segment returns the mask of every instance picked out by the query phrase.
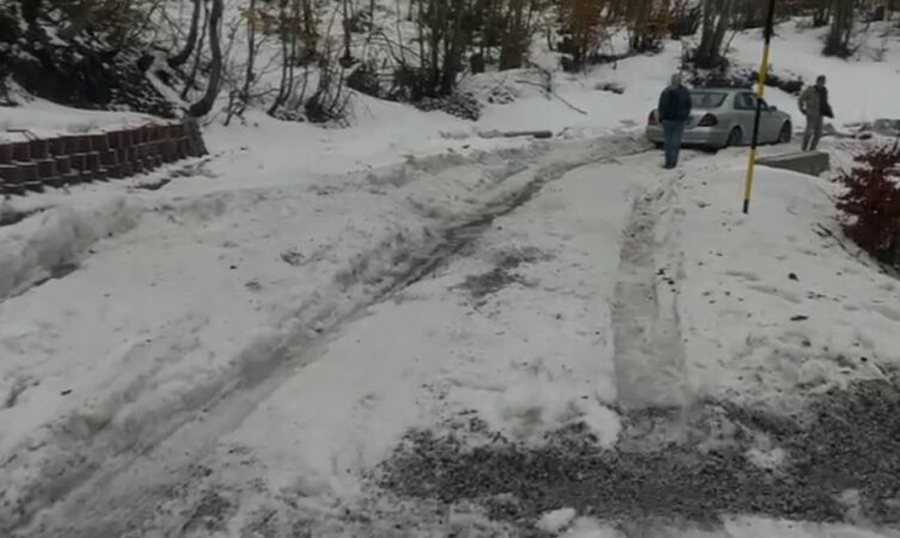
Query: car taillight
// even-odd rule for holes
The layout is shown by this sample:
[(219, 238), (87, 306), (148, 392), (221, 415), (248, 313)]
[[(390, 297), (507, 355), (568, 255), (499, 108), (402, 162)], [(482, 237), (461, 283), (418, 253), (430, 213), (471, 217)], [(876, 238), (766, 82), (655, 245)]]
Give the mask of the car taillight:
[(659, 123), (657, 119), (656, 113), (655, 111), (651, 111), (648, 118), (648, 125), (654, 126), (659, 124), (657, 123)]
[(700, 120), (697, 125), (700, 127), (710, 127), (718, 125), (718, 120), (714, 115), (707, 113)]

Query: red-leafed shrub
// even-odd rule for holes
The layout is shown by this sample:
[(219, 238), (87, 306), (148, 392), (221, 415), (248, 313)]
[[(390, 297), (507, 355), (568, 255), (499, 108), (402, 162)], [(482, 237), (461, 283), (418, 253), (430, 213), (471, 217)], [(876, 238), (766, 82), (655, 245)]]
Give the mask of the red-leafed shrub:
[(836, 180), (846, 189), (838, 196), (837, 206), (844, 214), (844, 229), (848, 236), (878, 260), (894, 265), (900, 265), (900, 141), (894, 144), (873, 148), (858, 154), (854, 157), (855, 166), (851, 170), (842, 172)]

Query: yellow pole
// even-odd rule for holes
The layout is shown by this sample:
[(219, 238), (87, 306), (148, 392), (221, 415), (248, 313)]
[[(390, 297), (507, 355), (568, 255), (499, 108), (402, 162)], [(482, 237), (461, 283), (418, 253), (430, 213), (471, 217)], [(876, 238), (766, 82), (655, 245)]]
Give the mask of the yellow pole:
[(757, 103), (753, 134), (744, 189), (743, 202), (743, 213), (748, 214), (752, 195), (759, 135), (759, 131), (762, 109), (762, 100), (764, 96), (770, 57), (771, 39), (774, 29), (774, 14), (775, 0), (770, 0), (765, 31), (765, 42), (762, 61), (758, 79)]

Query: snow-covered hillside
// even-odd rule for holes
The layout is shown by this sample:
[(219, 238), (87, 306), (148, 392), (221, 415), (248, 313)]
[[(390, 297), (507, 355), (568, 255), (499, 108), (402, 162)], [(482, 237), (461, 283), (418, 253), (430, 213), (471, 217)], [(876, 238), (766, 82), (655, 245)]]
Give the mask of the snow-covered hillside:
[[(278, 122), (256, 110), (225, 128), (219, 115), (204, 131), (211, 155), (133, 179), (5, 200), (0, 211), (0, 270), (0, 534), (14, 536), (552, 536), (583, 537), (656, 536), (897, 536), (897, 415), (900, 356), (900, 284), (842, 239), (827, 180), (761, 168), (750, 216), (739, 213), (746, 152), (686, 153), (683, 169), (665, 172), (640, 131), (669, 75), (680, 68), (683, 45), (673, 41), (660, 54), (633, 57), (577, 75), (563, 74), (547, 51), (536, 51), (534, 61), (553, 72), (551, 95), (541, 90), (542, 72), (528, 69), (468, 77), (461, 86), (483, 99), (484, 114), (475, 122), (354, 94), (349, 128)], [(840, 131), (848, 123), (900, 116), (894, 89), (900, 87), (900, 43), (888, 40), (884, 61), (821, 59), (820, 33), (789, 23), (780, 27), (773, 51), (775, 69), (809, 78), (827, 73)], [(143, 122), (142, 115), (76, 111), (33, 100), (15, 109), (0, 109), (0, 127), (52, 134)], [(757, 31), (737, 35), (731, 52), (740, 67), (755, 67), (761, 50)], [(498, 132), (550, 129), (554, 139), (504, 138)], [(770, 89), (769, 100), (788, 112), (798, 110), (792, 96)], [(824, 149), (844, 160), (845, 143), (828, 137)], [(511, 96), (509, 103), (489, 102), (490, 95)], [(764, 154), (797, 148), (763, 147)]]

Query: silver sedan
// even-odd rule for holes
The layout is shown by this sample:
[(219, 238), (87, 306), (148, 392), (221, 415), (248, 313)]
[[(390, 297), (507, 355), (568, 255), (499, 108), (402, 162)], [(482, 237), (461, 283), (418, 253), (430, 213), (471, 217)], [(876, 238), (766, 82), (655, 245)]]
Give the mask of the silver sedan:
[[(757, 99), (755, 94), (745, 89), (719, 88), (690, 90), (693, 111), (685, 126), (682, 145), (715, 149), (750, 144), (752, 138)], [(773, 144), (790, 142), (793, 129), (790, 116), (763, 101), (759, 137), (759, 144)], [(646, 137), (657, 146), (662, 146), (664, 139), (662, 126), (658, 120), (658, 110), (654, 110), (649, 115), (646, 130)]]

